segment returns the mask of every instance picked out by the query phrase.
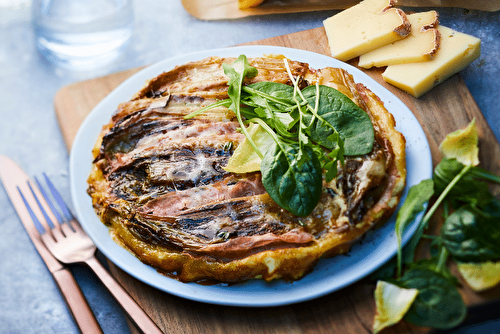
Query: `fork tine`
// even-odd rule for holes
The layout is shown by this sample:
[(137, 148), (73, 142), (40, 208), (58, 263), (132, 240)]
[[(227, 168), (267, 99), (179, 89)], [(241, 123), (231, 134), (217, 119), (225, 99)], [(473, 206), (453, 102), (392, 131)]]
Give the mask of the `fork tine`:
[(53, 197), (60, 208), (62, 212), (65, 217), (66, 224), (75, 232), (83, 232), (83, 231), (77, 220), (72, 213), (65, 202), (60, 193), (54, 185), (48, 176), (44, 172), (43, 174), (44, 178)]
[[(32, 181), (27, 180), (26, 185), (29, 190), (29, 192), (25, 187), (24, 200), (27, 203), (31, 203), (31, 210), (37, 218), (44, 230), (47, 231), (51, 231), (54, 227), (58, 227), (60, 225), (54, 223), (54, 216), (50, 210), (47, 203), (41, 195), (40, 191), (36, 186), (32, 185)], [(34, 200), (36, 204), (34, 204), (32, 200)]]
[(52, 201), (49, 200), (49, 197), (47, 193), (41, 183), (38, 179), (39, 178), (35, 177), (35, 181), (43, 197), (47, 203), (50, 209), (54, 215), (58, 223), (63, 223), (64, 221), (59, 212), (54, 205)]
[[(46, 211), (35, 192), (30, 182), (28, 180), (28, 186), (42, 214), (50, 229), (54, 228), (55, 226), (54, 222), (52, 220), (49, 216)], [(43, 189), (39, 187), (38, 191), (42, 192), (42, 196), (43, 195)], [(50, 201), (46, 201), (50, 208), (50, 205), (51, 207)]]
[[(49, 230), (55, 239), (68, 235), (75, 230), (71, 220), (67, 220), (66, 217), (62, 217), (57, 209), (54, 204), (53, 201), (45, 190), (40, 181), (35, 177), (35, 180), (38, 185), (38, 189), (40, 193), (43, 203), (38, 197), (33, 188), (29, 185), (35, 199), (43, 214), (45, 219), (50, 226)], [(44, 210), (43, 204), (47, 204), (47, 208), (50, 212), (51, 216)], [(55, 187), (51, 183), (52, 187), (51, 192), (52, 194), (55, 188)], [(48, 178), (45, 176), (46, 180)], [(55, 200), (57, 201), (57, 197)]]
[(67, 221), (73, 220), (74, 218), (62, 197), (49, 178), (44, 172), (43, 175), (50, 191), (60, 208)]
[(43, 234), (45, 233), (45, 229), (42, 225), (35, 213), (33, 211), (31, 207), (25, 197), (23, 193), (19, 187), (17, 187), (18, 191), (33, 222), (35, 226), (39, 233), (39, 234)]
[[(30, 181), (27, 182), (29, 189), (30, 189), (34, 199), (37, 204), (42, 215), (44, 219), (41, 224), (52, 238), (57, 239), (67, 235), (74, 229), (72, 225), (68, 223), (64, 225), (64, 220), (61, 220), (59, 215), (53, 204), (51, 199), (47, 195), (47, 193), (42, 186), (39, 181), (35, 177), (35, 180), (39, 187), (32, 185)], [(43, 224), (44, 221), (47, 224)], [(37, 193), (35, 189), (38, 191)]]

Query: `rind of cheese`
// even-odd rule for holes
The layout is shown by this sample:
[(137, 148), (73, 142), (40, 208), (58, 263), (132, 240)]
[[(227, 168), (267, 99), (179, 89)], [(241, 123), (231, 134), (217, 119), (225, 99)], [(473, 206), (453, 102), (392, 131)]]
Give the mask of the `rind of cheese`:
[(369, 52), (360, 56), (358, 66), (366, 68), (387, 66), (389, 65), (427, 61), (432, 60), (439, 48), (440, 44), (440, 34), (437, 28), (439, 24), (439, 14), (435, 11), (430, 11), (426, 12), (416, 13), (407, 16), (412, 28), (409, 36), (404, 39), (397, 41)]
[(410, 32), (411, 26), (404, 12), (400, 9), (394, 8), (395, 0), (364, 0), (358, 4), (343, 11), (327, 19), (323, 22), (327, 35), (332, 56), (342, 61), (346, 61), (375, 49), (406, 37)]
[(441, 46), (439, 51), (433, 60), (426, 62), (392, 65), (387, 67), (382, 76), (385, 81), (407, 92), (415, 97), (419, 97), (428, 91), (454, 74), (460, 71), (480, 56), (480, 39), (473, 36), (458, 32), (443, 26), (439, 26), (438, 29), (441, 34)]

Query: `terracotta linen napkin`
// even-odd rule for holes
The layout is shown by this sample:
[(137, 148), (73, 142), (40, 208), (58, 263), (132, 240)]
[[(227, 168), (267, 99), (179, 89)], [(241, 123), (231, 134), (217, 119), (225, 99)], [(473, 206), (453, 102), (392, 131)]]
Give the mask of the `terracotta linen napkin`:
[[(238, 9), (238, 0), (182, 0), (182, 3), (187, 12), (197, 18), (205, 20), (235, 19), (250, 16), (314, 11), (329, 10), (338, 10), (347, 8), (358, 3), (360, 0), (266, 0), (260, 5), (256, 7), (243, 10)], [(500, 0), (398, 0), (398, 6), (415, 7), (454, 7), (486, 11), (496, 11), (500, 10)]]

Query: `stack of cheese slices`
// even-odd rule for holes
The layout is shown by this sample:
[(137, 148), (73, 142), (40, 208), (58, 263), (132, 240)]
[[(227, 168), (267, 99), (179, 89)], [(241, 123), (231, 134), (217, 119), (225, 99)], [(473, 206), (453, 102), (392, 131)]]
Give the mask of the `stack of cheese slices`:
[(378, 67), (387, 67), (382, 75), (385, 81), (407, 92), (415, 97), (421, 96), (432, 88), (464, 68), (480, 56), (480, 39), (451, 29), (440, 25), (437, 11), (432, 11), (408, 14), (399, 8), (395, 8), (396, 0), (365, 0), (325, 20), (324, 25), (327, 34), (332, 56), (344, 62), (359, 56), (358, 66), (365, 68)]

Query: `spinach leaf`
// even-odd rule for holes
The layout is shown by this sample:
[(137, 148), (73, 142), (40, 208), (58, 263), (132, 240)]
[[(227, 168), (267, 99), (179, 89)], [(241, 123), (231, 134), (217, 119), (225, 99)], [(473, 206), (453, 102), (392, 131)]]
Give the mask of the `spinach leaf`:
[(475, 167), (471, 169), (471, 176), (477, 179), (484, 181), (500, 184), (500, 176), (498, 176), (478, 166), (475, 166)]
[(447, 266), (440, 266), (439, 259), (438, 257), (427, 258), (421, 259), (408, 265), (409, 269), (429, 270), (434, 272), (440, 275), (447, 280), (454, 286), (458, 286), (459, 282), (457, 278), (453, 275)]
[[(478, 182), (479, 171), (480, 169), (475, 167), (471, 167), (468, 172), (464, 174), (453, 188), (448, 193), (447, 198), (451, 198), (456, 207), (459, 202), (473, 203), (481, 205), (481, 203), (487, 202), (493, 197), (489, 191), (488, 186), (485, 182)], [(459, 173), (466, 167), (455, 159), (444, 159), (435, 167), (433, 179), (435, 183), (435, 190), (438, 194), (443, 192), (444, 190)]]
[(263, 99), (271, 101), (277, 104), (281, 104), (285, 106), (293, 106), (293, 87), (285, 84), (274, 82), (270, 82), (264, 81), (262, 82), (257, 82), (243, 87), (243, 91), (249, 95), (247, 96), (261, 96)]
[(303, 217), (308, 215), (316, 207), (322, 192), (322, 172), (319, 160), (310, 147), (306, 146), (302, 148), (302, 159), (296, 159), (300, 149), (298, 143), (294, 142), (283, 142), (277, 143), (267, 151), (261, 163), (262, 182), (267, 192), (274, 201), (283, 208), (289, 211), (295, 215)]
[[(397, 214), (395, 227), (398, 245), (397, 260), (397, 267), (398, 277), (401, 274), (403, 257), (402, 243), (402, 234), (407, 225), (414, 220), (417, 215), (425, 209), (425, 204), (429, 201), (433, 194), (433, 189), (434, 185), (432, 180), (423, 180), (418, 184), (411, 187), (409, 191), (406, 199)], [(406, 251), (411, 254), (413, 254), (415, 249), (416, 243), (410, 243), (409, 247)], [(422, 237), (416, 233), (418, 240)]]
[(493, 198), (488, 205), (483, 208), (469, 205), (460, 208), (451, 214), (446, 220), (441, 230), (441, 237), (444, 244), (448, 250), (458, 261), (467, 262), (483, 262), (489, 260), (495, 261), (500, 259), (500, 205), (499, 201)]
[(407, 321), (420, 326), (427, 326), (440, 329), (445, 329), (454, 327), (462, 322), (466, 314), (466, 307), (459, 293), (454, 285), (446, 278), (431, 269), (416, 268), (407, 270), (398, 282), (400, 286), (409, 289), (414, 288), (419, 290), (417, 297), (405, 317)]
[[(334, 132), (331, 128), (332, 127), (339, 133), (344, 143), (344, 155), (357, 155), (366, 154), (372, 151), (374, 139), (374, 129), (368, 114), (345, 95), (333, 88), (326, 86), (319, 86), (319, 104), (316, 112), (322, 119), (315, 120), (310, 130), (312, 140), (330, 149), (334, 147), (328, 139)], [(302, 90), (302, 94), (311, 106), (316, 106), (317, 88), (314, 86), (308, 86)], [(323, 121), (331, 126), (324, 126)]]

